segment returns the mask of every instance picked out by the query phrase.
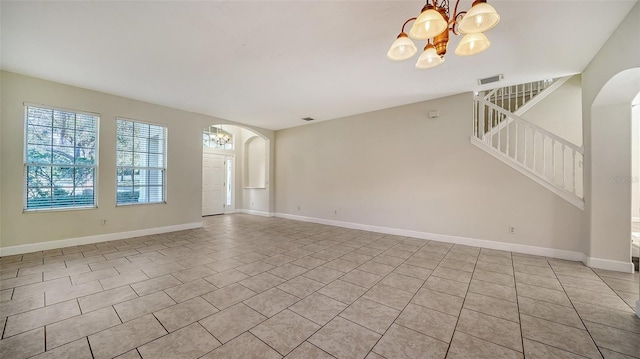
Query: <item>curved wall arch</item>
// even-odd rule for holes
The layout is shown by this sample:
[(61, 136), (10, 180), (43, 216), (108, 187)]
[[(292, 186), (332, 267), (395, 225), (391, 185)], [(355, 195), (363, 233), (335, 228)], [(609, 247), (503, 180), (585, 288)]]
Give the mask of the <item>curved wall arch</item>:
[[(204, 124), (203, 128), (215, 125), (223, 125), (224, 129), (234, 133), (234, 150), (213, 150), (217, 152), (235, 155), (235, 179), (234, 184), (235, 212), (241, 212), (269, 216), (274, 212), (271, 179), (273, 172), (271, 168), (273, 162), (271, 158), (273, 142), (271, 137), (257, 129), (229, 122), (221, 121), (217, 122)], [(248, 182), (247, 178), (262, 178), (259, 183)], [(260, 154), (255, 153), (257, 146), (261, 148)]]
[(267, 173), (266, 164), (268, 160), (267, 155), (268, 150), (266, 140), (259, 136), (253, 136), (245, 140), (244, 145), (244, 165), (243, 169), (244, 187), (248, 189), (266, 188), (266, 175)]
[[(631, 175), (631, 101), (638, 91), (624, 84), (634, 83), (632, 76), (637, 76), (640, 65), (640, 34), (637, 30), (637, 25), (640, 21), (640, 3), (634, 6), (623, 21), (583, 72), (583, 128), (585, 144), (584, 172), (585, 176), (585, 209), (583, 217), (583, 228), (585, 261), (588, 266), (623, 271), (631, 271), (629, 234), (630, 230), (631, 183), (624, 183)], [(620, 92), (621, 87), (627, 89)]]
[(631, 192), (632, 110), (631, 103), (640, 91), (640, 67), (620, 71), (606, 82), (595, 98), (591, 110), (591, 161), (592, 171), (591, 176), (590, 217), (591, 221), (590, 232), (590, 258), (596, 258), (627, 263), (627, 271), (632, 271), (630, 238), (631, 228), (630, 220), (631, 206)]

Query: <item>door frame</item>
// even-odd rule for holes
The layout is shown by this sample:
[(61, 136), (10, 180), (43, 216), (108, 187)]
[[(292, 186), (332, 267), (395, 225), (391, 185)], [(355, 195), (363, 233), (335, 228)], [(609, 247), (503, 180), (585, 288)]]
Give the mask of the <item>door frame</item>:
[[(236, 188), (236, 158), (235, 154), (224, 153), (225, 159), (224, 158), (225, 176), (225, 195), (224, 214), (230, 214), (235, 212), (236, 194), (235, 196)], [(226, 194), (226, 189), (227, 183), (231, 183), (231, 200), (229, 205), (226, 201), (227, 197)], [(227, 162), (231, 159), (231, 178), (228, 178), (227, 173)]]
[[(201, 196), (202, 200), (201, 204), (203, 217), (207, 216), (225, 214), (226, 192), (226, 188), (224, 185), (224, 181), (226, 177), (225, 156), (222, 154), (216, 153), (212, 151), (203, 151), (202, 161), (201, 192)], [(216, 203), (205, 203), (204, 193), (205, 193), (205, 175), (214, 169), (212, 167), (209, 172), (205, 170), (205, 163), (208, 158), (213, 164), (217, 161), (223, 162), (219, 169), (219, 175), (223, 178), (215, 178), (215, 176), (211, 176), (210, 179), (213, 183), (209, 183), (212, 185), (219, 180), (225, 188), (221, 189), (218, 187), (214, 190), (221, 192), (219, 196), (221, 197), (223, 203), (215, 202)], [(216, 208), (211, 208), (213, 213), (205, 213), (204, 208), (206, 204), (208, 204)], [(215, 200), (215, 195), (208, 199)], [(221, 204), (221, 207), (216, 206)]]

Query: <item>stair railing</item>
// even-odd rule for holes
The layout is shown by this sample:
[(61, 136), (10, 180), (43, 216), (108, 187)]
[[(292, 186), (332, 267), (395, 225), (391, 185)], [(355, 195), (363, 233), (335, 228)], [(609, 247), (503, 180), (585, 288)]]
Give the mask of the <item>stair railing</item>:
[(544, 90), (553, 84), (554, 80), (541, 80), (533, 82), (497, 88), (486, 92), (483, 97), (484, 100), (495, 104), (500, 107), (515, 114), (518, 109)]
[(580, 208), (584, 208), (583, 191), (583, 175), (582, 168), (584, 149), (532, 123), (525, 120), (500, 106), (489, 101), (483, 96), (474, 96), (474, 116), (472, 142), (486, 151), (525, 174), (534, 179)]

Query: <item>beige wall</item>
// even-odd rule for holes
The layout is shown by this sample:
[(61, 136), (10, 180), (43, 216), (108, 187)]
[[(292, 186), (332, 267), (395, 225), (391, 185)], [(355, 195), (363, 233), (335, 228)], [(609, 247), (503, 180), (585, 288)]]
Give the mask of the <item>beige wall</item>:
[[(1, 131), (1, 208), (2, 226), (0, 236), (0, 247), (5, 247), (49, 241), (193, 223), (201, 221), (202, 128), (207, 125), (231, 122), (216, 118), (170, 108), (6, 72), (1, 72), (2, 90)], [(29, 213), (22, 213), (23, 173), (24, 102), (43, 104), (58, 107), (100, 113), (99, 146), (98, 209)], [(115, 144), (115, 116), (123, 117), (165, 125), (168, 129), (167, 188), (167, 203), (115, 207)], [(269, 139), (273, 139), (273, 131), (254, 129)], [(269, 208), (273, 204), (260, 202), (261, 207)], [(107, 219), (107, 225), (101, 226), (102, 219)]]
[(640, 32), (637, 27), (640, 22), (640, 3), (637, 3), (583, 72), (583, 126), (585, 146), (585, 226), (583, 230), (584, 236), (589, 239), (585, 251), (590, 257), (622, 262), (630, 262), (630, 247), (629, 242), (631, 202), (631, 184), (623, 179), (631, 177), (630, 155), (631, 151), (631, 113), (630, 104), (637, 91), (632, 89), (626, 94), (622, 93), (615, 99), (609, 98), (600, 106), (594, 106), (594, 101), (613, 92), (601, 93), (601, 91), (610, 80), (623, 71), (640, 67)]
[[(524, 176), (470, 144), (473, 96), (469, 93), (284, 130), (276, 131), (276, 209), (278, 213), (464, 237), (574, 251), (580, 248), (581, 211)], [(440, 118), (428, 120), (427, 112), (439, 110)], [(509, 225), (516, 226), (517, 234), (508, 234)]]
[(266, 141), (257, 135), (246, 140), (244, 147), (245, 152), (244, 157), (245, 157), (244, 176), (244, 185), (247, 187), (261, 188), (265, 187), (266, 179)]
[(535, 124), (579, 146), (583, 144), (582, 133), (582, 100), (581, 75), (574, 75), (552, 93), (543, 99), (533, 107), (521, 115), (522, 118)]

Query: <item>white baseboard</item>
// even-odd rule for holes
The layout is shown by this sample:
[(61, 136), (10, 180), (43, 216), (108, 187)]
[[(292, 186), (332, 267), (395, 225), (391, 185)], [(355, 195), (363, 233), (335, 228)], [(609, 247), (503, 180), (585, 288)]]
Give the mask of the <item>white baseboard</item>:
[(575, 261), (582, 261), (585, 257), (583, 253), (579, 252), (541, 247), (510, 243), (492, 241), (480, 239), (439, 234), (409, 230), (394, 228), (369, 225), (310, 217), (281, 213), (275, 213), (276, 217), (302, 221), (348, 228), (409, 237), (458, 244), (508, 251)]
[(78, 245), (90, 244), (136, 237), (157, 234), (193, 229), (202, 227), (204, 223), (200, 222), (189, 223), (177, 225), (136, 230), (124, 232), (110, 233), (91, 236), (82, 237), (58, 240), (5, 247), (0, 247), (0, 256), (5, 256), (39, 251), (66, 247)]
[(624, 262), (588, 257), (585, 255), (582, 261), (588, 266), (594, 268), (629, 273), (634, 273), (635, 269), (632, 262)]
[(269, 212), (259, 211), (255, 210), (243, 209), (237, 209), (236, 208), (235, 213), (242, 213), (246, 214), (255, 215), (266, 217), (274, 217), (274, 214)]

